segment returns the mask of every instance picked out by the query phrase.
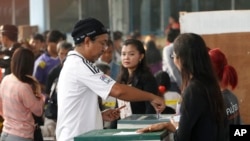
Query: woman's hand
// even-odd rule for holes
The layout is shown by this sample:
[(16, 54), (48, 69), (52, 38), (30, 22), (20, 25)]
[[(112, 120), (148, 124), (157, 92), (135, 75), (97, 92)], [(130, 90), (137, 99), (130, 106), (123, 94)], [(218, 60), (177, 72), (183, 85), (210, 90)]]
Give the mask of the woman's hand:
[(135, 132), (142, 133), (149, 132), (160, 131), (166, 129), (171, 132), (175, 132), (176, 130), (176, 126), (171, 122), (163, 122), (159, 123), (153, 124), (147, 127), (140, 129), (139, 129)]
[(170, 119), (170, 121), (173, 126), (174, 127), (171, 127), (172, 132), (174, 132), (178, 129), (179, 125), (179, 122), (176, 122), (173, 117)]
[(166, 128), (169, 123), (165, 122), (163, 122), (159, 123), (153, 124), (144, 128), (140, 129), (139, 129), (135, 132), (142, 133), (149, 132), (160, 131), (166, 129)]

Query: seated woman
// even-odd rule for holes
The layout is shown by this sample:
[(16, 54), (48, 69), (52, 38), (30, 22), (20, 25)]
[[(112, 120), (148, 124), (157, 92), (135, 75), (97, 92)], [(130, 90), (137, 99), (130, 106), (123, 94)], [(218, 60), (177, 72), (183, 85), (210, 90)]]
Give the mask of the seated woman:
[(181, 103), (179, 124), (173, 121), (169, 122), (165, 122), (154, 124), (142, 129), (140, 129), (136, 132), (145, 132), (161, 130), (166, 129), (170, 132), (174, 132), (174, 141), (222, 141), (227, 140), (228, 136), (227, 130), (228, 126), (227, 121), (225, 118), (226, 116), (223, 99), (218, 82), (215, 75), (214, 76), (213, 67), (211, 63), (205, 43), (201, 36), (191, 33), (184, 33), (177, 37), (174, 43), (174, 62), (177, 67), (180, 71), (182, 75), (182, 93), (183, 99)]

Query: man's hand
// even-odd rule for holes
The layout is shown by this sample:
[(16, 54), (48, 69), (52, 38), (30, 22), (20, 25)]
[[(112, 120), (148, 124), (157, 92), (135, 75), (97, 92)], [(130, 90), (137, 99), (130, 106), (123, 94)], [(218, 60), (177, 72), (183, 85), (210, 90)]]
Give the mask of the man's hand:
[(166, 107), (165, 104), (164, 99), (158, 96), (154, 96), (156, 97), (151, 101), (151, 103), (157, 112), (157, 113), (161, 113), (165, 108)]
[(118, 108), (114, 109), (109, 109), (105, 110), (102, 112), (102, 116), (104, 121), (113, 121), (119, 119), (120, 115), (120, 109)]

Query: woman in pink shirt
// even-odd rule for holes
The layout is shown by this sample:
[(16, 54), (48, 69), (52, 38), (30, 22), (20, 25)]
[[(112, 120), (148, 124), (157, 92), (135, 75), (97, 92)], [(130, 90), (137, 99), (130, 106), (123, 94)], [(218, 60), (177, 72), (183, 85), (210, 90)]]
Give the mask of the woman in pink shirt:
[(19, 47), (14, 53), (11, 62), (11, 74), (6, 75), (2, 81), (0, 88), (0, 115), (4, 118), (2, 135), (0, 141), (32, 141), (33, 139), (35, 126), (33, 117), (32, 113), (37, 116), (41, 116), (43, 112), (44, 101), (44, 97), (41, 93), (41, 89), (38, 82), (32, 75), (34, 64), (35, 57), (33, 53), (28, 49), (22, 48), (24, 47)]

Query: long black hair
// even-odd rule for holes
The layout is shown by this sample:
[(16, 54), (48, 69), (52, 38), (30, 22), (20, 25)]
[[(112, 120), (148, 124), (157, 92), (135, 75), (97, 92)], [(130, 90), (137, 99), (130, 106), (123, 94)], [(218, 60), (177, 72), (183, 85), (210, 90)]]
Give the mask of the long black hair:
[(224, 117), (225, 110), (222, 96), (219, 85), (216, 79), (216, 76), (213, 70), (212, 64), (210, 59), (206, 45), (204, 41), (201, 36), (198, 35), (193, 33), (185, 33), (180, 35), (176, 38), (176, 39), (174, 43), (174, 51), (176, 55), (176, 58), (180, 60), (180, 66), (182, 78), (182, 90), (185, 89), (189, 82), (192, 77), (198, 80), (202, 85), (206, 87), (207, 95), (209, 99), (210, 106), (212, 111), (215, 111), (215, 117), (218, 122), (222, 121)]

